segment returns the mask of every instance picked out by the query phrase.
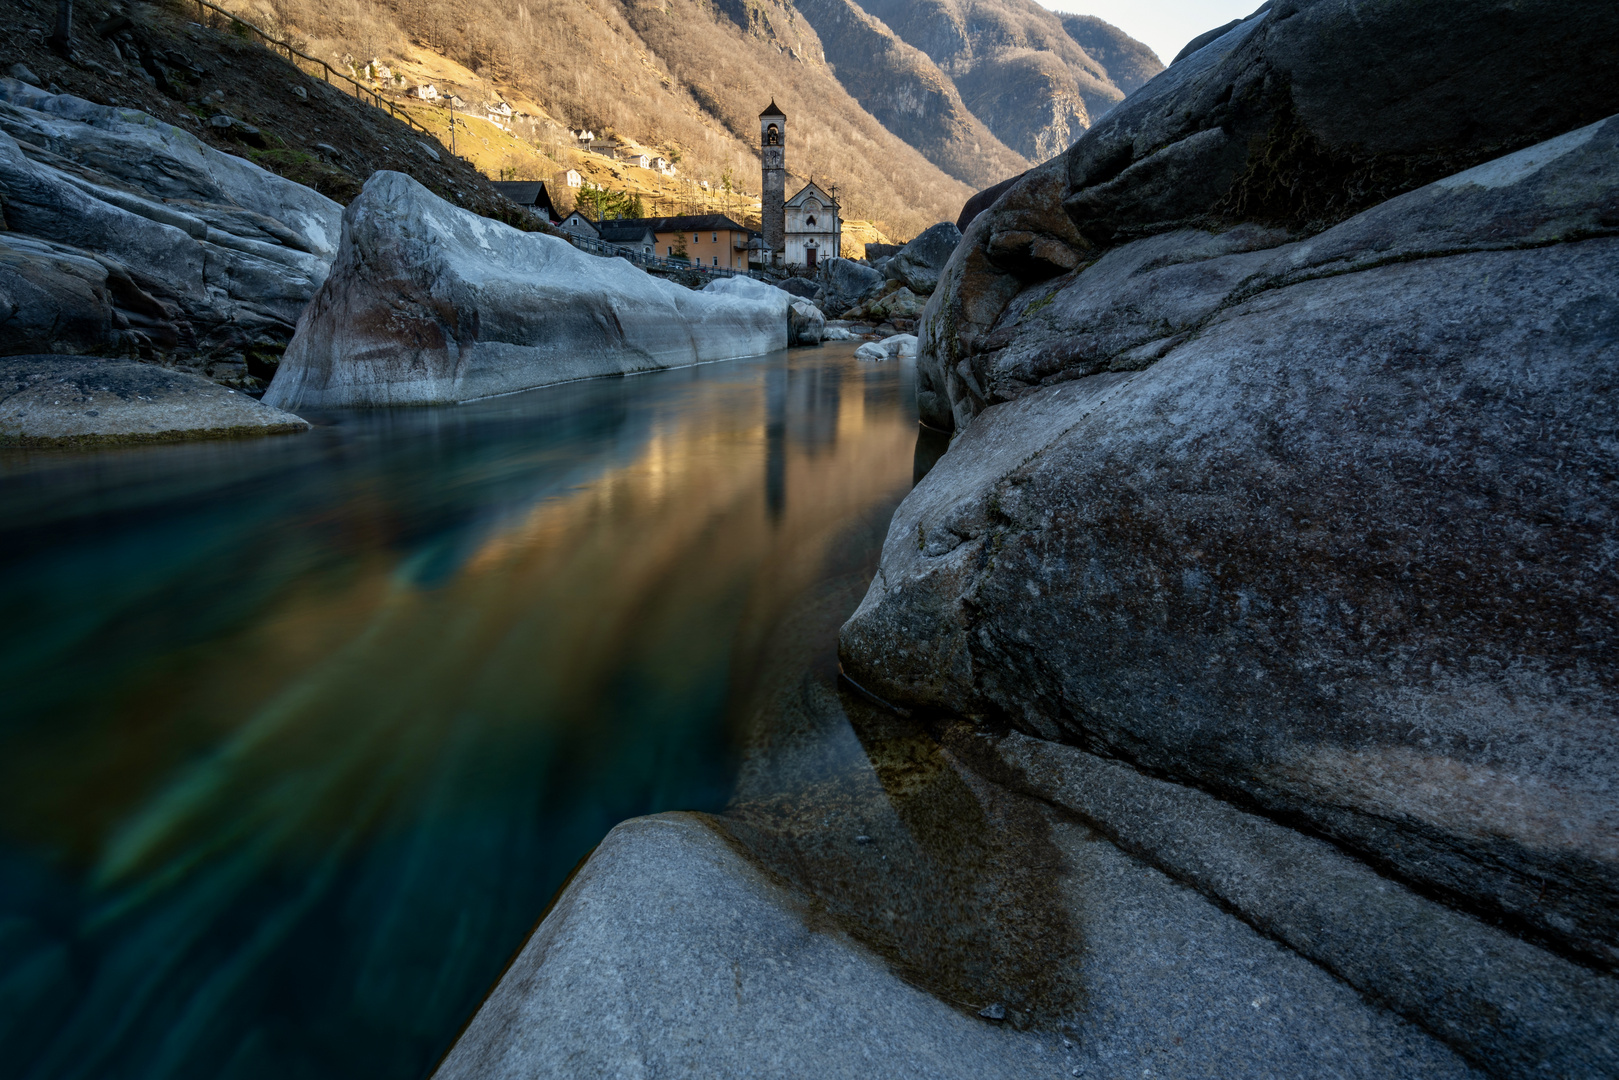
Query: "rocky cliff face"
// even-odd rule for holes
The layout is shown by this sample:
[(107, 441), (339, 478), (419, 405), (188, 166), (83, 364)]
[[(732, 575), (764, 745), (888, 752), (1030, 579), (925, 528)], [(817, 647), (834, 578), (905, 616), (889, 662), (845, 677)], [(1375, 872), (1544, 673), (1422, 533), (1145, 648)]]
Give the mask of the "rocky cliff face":
[[(969, 227), (925, 313), (918, 382), (926, 418), (957, 433), (950, 450), (895, 514), (874, 586), (842, 635), (843, 665), (855, 680), (892, 702), (1031, 736), (1013, 776), (1036, 777), (1055, 743), (1203, 792), (1331, 842), (1377, 872), (1533, 944), (1573, 972), (1619, 967), (1619, 851), (1615, 580), (1608, 556), (1619, 421), (1611, 391), (1619, 364), (1619, 94), (1607, 74), (1619, 53), (1619, 16), (1607, 9), (1485, 3), (1355, 10), (1340, 0), (1281, 2), (1170, 68), (1049, 165), (1033, 170)], [(1442, 969), (1439, 943), (1400, 963), (1433, 982), (1398, 1007), (1495, 1072), (1605, 1074), (1619, 1065), (1613, 1045), (1584, 1040), (1581, 1060), (1553, 1066), (1559, 1037), (1498, 1015), (1468, 1035), (1421, 1003), (1475, 977)], [(1352, 941), (1329, 944), (1273, 913), (1302, 896), (1255, 889), (1227, 901), (1375, 995)], [(1548, 994), (1563, 1017), (1601, 1017), (1614, 1000), (1611, 976), (1548, 991), (1528, 965), (1501, 977), (1513, 996)], [(1532, 66), (1516, 89), (1501, 86), (1496, 59), (1508, 47)]]

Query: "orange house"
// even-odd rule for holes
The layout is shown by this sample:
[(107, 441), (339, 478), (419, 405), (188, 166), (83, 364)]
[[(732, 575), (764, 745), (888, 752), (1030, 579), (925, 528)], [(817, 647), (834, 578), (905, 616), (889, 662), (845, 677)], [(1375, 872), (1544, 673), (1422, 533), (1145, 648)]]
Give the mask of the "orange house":
[(648, 226), (654, 233), (657, 241), (656, 254), (664, 258), (685, 258), (693, 265), (743, 270), (748, 269), (748, 229), (723, 215), (711, 214), (623, 220), (607, 223), (616, 229), (628, 226)]

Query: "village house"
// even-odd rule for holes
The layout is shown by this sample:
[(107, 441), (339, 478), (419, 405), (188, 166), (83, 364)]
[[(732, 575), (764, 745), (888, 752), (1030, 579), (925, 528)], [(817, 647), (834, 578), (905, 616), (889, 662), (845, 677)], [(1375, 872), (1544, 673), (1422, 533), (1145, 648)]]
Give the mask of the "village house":
[(582, 177), (580, 173), (573, 169), (569, 169), (563, 174), (566, 186), (570, 188), (577, 188), (581, 187), (582, 181)]
[(644, 169), (651, 167), (651, 159), (648, 154), (632, 152), (626, 155), (625, 160), (631, 164)]
[(601, 241), (638, 254), (651, 255), (657, 254), (657, 235), (650, 219), (616, 219), (600, 222), (598, 228)]
[(840, 256), (841, 228), (840, 208), (834, 198), (812, 181), (784, 203), (785, 235), (784, 261), (789, 266), (802, 266), (813, 270), (821, 260)]
[(576, 209), (560, 222), (558, 226), (559, 230), (578, 236), (598, 239), (600, 235), (598, 228), (584, 213)]
[(511, 201), (530, 210), (549, 222), (555, 223), (558, 216), (544, 181), (491, 181), (491, 186), (500, 194)]
[(724, 215), (710, 214), (637, 219), (614, 220), (610, 225), (613, 230), (650, 229), (654, 237), (654, 254), (663, 258), (683, 259), (695, 266), (741, 270), (747, 270), (749, 230)]

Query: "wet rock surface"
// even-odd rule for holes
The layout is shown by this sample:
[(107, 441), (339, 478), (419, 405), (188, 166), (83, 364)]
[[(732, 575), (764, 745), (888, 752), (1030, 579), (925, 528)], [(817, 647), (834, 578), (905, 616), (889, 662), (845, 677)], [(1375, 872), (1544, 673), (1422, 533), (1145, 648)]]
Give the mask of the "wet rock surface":
[(75, 356), (35, 355), (0, 359), (0, 447), (97, 447), (121, 444), (253, 436), (308, 431), (307, 421), (197, 376), (144, 364)]
[(343, 243), (329, 278), (305, 311), (265, 400), (279, 407), (399, 405), (462, 401), (584, 378), (627, 374), (765, 353), (786, 346), (788, 294), (771, 288), (777, 300), (701, 293), (652, 277), (623, 260), (591, 257), (559, 238), (524, 232), (459, 209), (401, 173), (377, 172), (343, 214)]
[[(681, 1076), (784, 1075), (1076, 1075), (1105, 1077), (1243, 1075), (1354, 1077), (1479, 1075), (1447, 1047), (1150, 862), (1127, 853), (1045, 791), (1008, 784), (1009, 761), (969, 732), (946, 732), (942, 742), (924, 725), (872, 704), (822, 669), (763, 700), (732, 804), (718, 819), (675, 814), (627, 822), (585, 864), (448, 1057), (438, 1076), (623, 1075), (638, 1068)], [(829, 636), (850, 596), (833, 596), (783, 633), (771, 655), (810, 650)]]

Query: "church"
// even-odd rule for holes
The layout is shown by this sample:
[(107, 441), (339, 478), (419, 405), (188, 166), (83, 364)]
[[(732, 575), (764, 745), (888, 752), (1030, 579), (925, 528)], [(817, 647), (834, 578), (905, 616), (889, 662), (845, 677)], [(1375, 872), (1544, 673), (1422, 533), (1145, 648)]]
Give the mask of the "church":
[(773, 101), (760, 116), (761, 138), (762, 197), (761, 232), (772, 262), (776, 266), (815, 268), (821, 260), (840, 256), (841, 212), (835, 197), (812, 180), (790, 198), (785, 197), (785, 170), (786, 119)]

